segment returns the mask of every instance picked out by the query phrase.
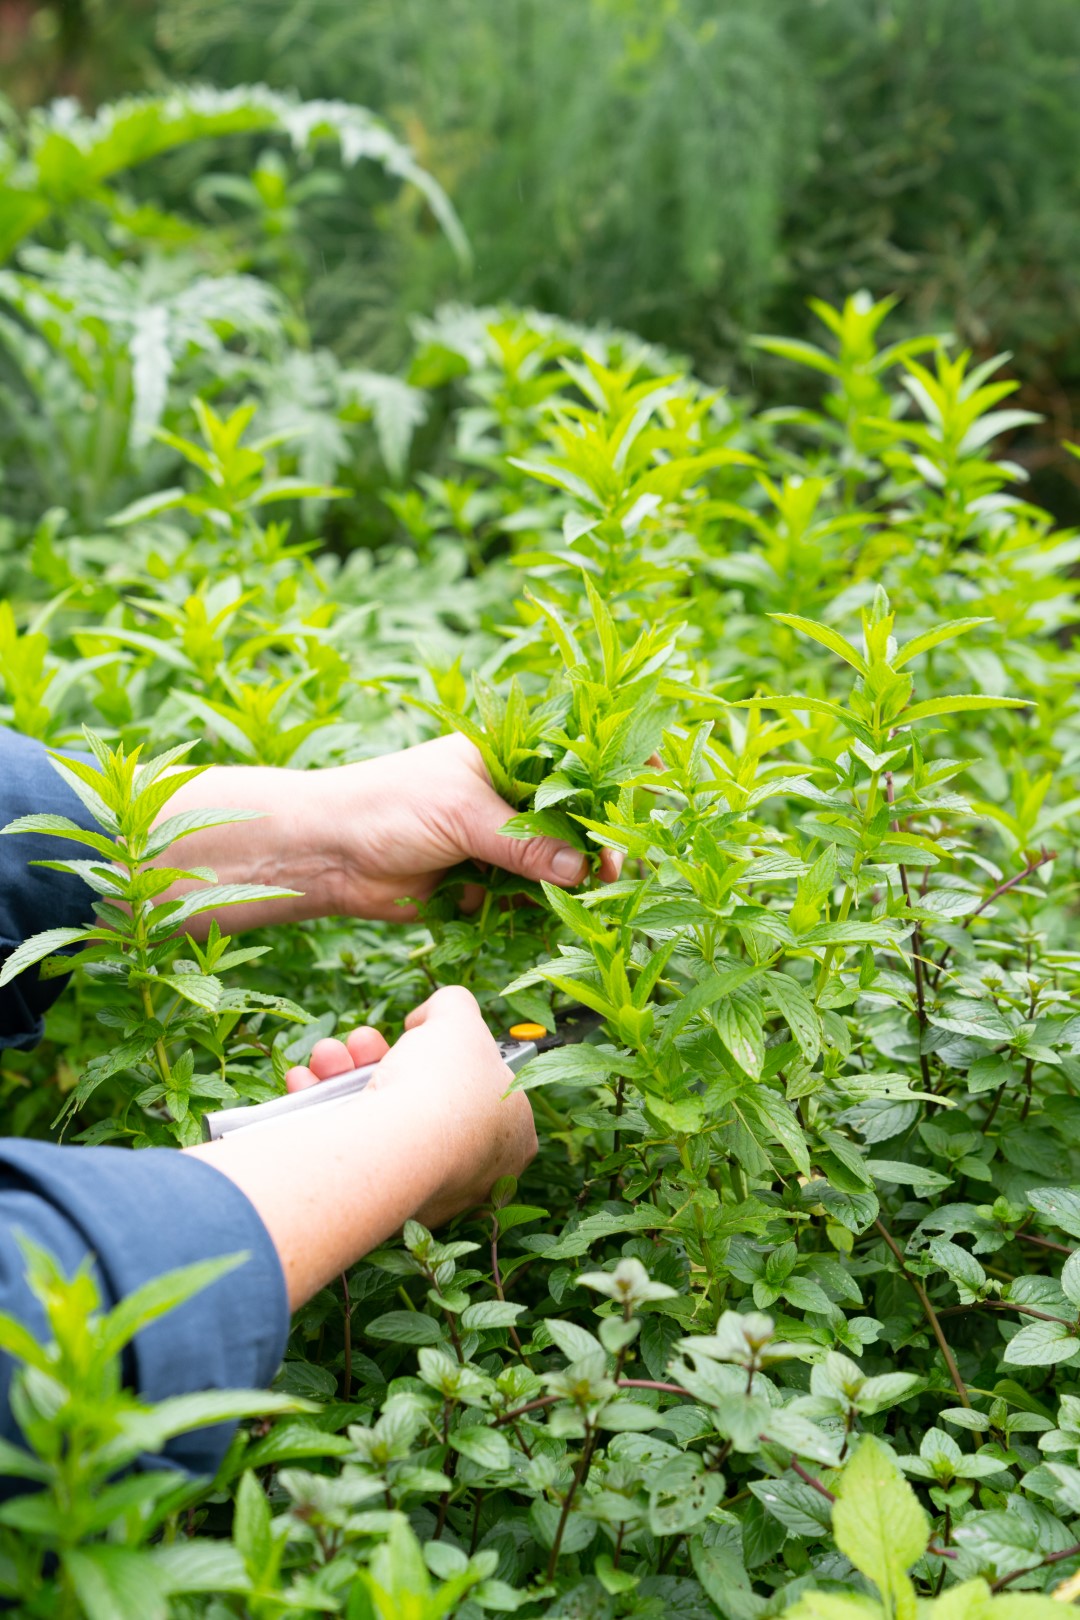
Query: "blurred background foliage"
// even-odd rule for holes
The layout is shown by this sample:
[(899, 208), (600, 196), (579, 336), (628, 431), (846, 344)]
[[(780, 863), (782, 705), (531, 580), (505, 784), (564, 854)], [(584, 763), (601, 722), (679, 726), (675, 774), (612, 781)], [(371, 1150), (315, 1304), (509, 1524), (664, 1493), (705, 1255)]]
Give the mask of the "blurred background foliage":
[[(1067, 520), (1080, 512), (1079, 469), (1053, 447), (1074, 434), (1080, 396), (1080, 16), (1076, 0), (542, 0), (51, 0), (8, 0), (0, 9), (0, 59), (10, 100), (20, 108), (66, 93), (90, 103), (184, 78), (227, 86), (253, 82), (362, 103), (389, 120), (450, 194), (473, 244), (473, 265), (464, 268), (418, 198), (370, 174), (361, 185), (289, 178), (251, 144), (228, 178), (206, 176), (190, 152), (166, 167), (166, 185), (219, 227), (258, 215), (263, 237), (252, 268), (299, 288), (310, 336), (349, 360), (394, 367), (407, 351), (409, 318), (450, 298), (471, 304), (508, 299), (588, 322), (609, 321), (688, 354), (701, 374), (769, 398), (780, 375), (742, 343), (752, 329), (807, 331), (809, 293), (835, 300), (859, 287), (900, 295), (910, 329), (950, 328), (981, 357), (1010, 349), (1024, 404), (1048, 419), (1010, 449), (1036, 480), (1036, 495)], [(290, 232), (289, 211), (303, 207), (303, 232)]]

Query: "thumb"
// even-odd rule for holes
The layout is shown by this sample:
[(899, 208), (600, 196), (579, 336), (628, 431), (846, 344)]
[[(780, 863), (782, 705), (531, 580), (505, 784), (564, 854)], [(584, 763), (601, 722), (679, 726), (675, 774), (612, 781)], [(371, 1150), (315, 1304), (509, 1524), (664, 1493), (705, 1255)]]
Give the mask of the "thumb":
[(490, 1034), (483, 1022), (479, 1004), (470, 991), (460, 985), (447, 985), (439, 988), (426, 1000), (408, 1013), (404, 1021), (405, 1031), (413, 1031), (430, 1022), (449, 1019), (472, 1019), (481, 1024), (486, 1034)]
[(516, 813), (493, 789), (485, 784), (470, 795), (470, 802), (463, 818), (462, 832), (464, 849), (473, 858), (490, 863), (534, 881), (545, 881), (570, 888), (583, 881), (588, 871), (587, 857), (571, 845), (554, 837), (536, 836), (522, 839), (502, 835), (501, 830)]

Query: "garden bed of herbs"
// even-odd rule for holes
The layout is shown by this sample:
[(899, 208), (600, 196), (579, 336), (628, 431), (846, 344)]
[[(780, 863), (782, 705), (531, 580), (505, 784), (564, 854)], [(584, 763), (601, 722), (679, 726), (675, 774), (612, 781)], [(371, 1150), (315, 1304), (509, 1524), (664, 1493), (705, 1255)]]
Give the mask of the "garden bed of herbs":
[[(60, 1395), (28, 1428), (41, 1493), (0, 1507), (0, 1589), (27, 1615), (262, 1617), (326, 1613), (358, 1620), (533, 1617), (908, 1620), (929, 1603), (940, 1620), (1033, 1620), (1080, 1591), (1080, 1078), (1078, 540), (1030, 504), (1001, 444), (1023, 423), (995, 357), (978, 364), (941, 335), (888, 341), (888, 304), (820, 305), (821, 345), (761, 338), (773, 361), (817, 374), (821, 408), (754, 410), (632, 336), (513, 310), (443, 309), (419, 324), (405, 376), (359, 371), (304, 343), (301, 315), (277, 285), (244, 269), (230, 234), (203, 243), (124, 188), (127, 165), (214, 135), (340, 148), (424, 187), (446, 230), (456, 227), (439, 189), (361, 112), (241, 92), (127, 104), (76, 125), (44, 116), (11, 147), (0, 235), (16, 255), (0, 276), (6, 522), (0, 530), (0, 719), (55, 746), (96, 747), (136, 825), (142, 785), (120, 770), (118, 749), (307, 768), (369, 756), (451, 729), (472, 737), (517, 816), (507, 835), (551, 834), (624, 857), (619, 881), (568, 894), (489, 874), (487, 903), (463, 918), (457, 872), (413, 926), (327, 921), (197, 948), (177, 937), (148, 1005), (136, 954), (116, 943), (79, 962), (36, 1054), (6, 1054), (0, 1073), (5, 1132), (142, 1146), (192, 1142), (205, 1109), (269, 1097), (319, 1036), (365, 1021), (388, 1031), (438, 983), (468, 984), (496, 1030), (582, 1003), (604, 1020), (585, 1045), (547, 1052), (523, 1069), (542, 1144), (530, 1171), (444, 1233), (414, 1225), (298, 1313), (275, 1392), (255, 1396), (217, 1479), (109, 1487), (107, 1478), (177, 1420), (126, 1403), (113, 1386), (117, 1342), (84, 1293), (34, 1260), (61, 1353)], [(71, 1412), (93, 1400), (98, 1421), (72, 1442)]]

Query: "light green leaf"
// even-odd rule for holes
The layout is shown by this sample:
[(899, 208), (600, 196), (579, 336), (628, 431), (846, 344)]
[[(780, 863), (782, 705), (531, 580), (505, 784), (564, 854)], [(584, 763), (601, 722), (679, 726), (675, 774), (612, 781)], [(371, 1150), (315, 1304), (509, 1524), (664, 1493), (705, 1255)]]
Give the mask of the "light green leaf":
[(545, 1326), (558, 1348), (569, 1361), (573, 1362), (591, 1356), (605, 1357), (603, 1347), (598, 1339), (590, 1332), (578, 1324), (553, 1318), (545, 1321)]
[(546, 1235), (523, 1237), (520, 1241), (521, 1247), (544, 1255), (545, 1260), (568, 1259), (586, 1254), (593, 1243), (605, 1237), (636, 1231), (661, 1231), (669, 1224), (668, 1219), (661, 1211), (651, 1206), (614, 1212), (602, 1211), (585, 1218), (572, 1230), (553, 1241)]
[(186, 504), (188, 497), (183, 487), (172, 487), (167, 489), (139, 498), (109, 518), (107, 523), (112, 527), (125, 527), (154, 518), (166, 512), (178, 509)]
[(789, 974), (777, 972), (766, 975), (763, 987), (768, 998), (785, 1019), (807, 1063), (812, 1066), (816, 1061), (821, 1051), (821, 1021), (810, 997), (804, 987)]
[(836, 631), (821, 623), (798, 616), (784, 613), (772, 613), (768, 616), (810, 637), (836, 654), (864, 677), (868, 674), (869, 668), (864, 657), (855, 647)]
[(1060, 1283), (1063, 1292), (1072, 1304), (1080, 1306), (1080, 1250), (1077, 1250), (1066, 1260), (1061, 1274)]
[(737, 992), (716, 1002), (712, 1014), (712, 1021), (722, 1042), (740, 1067), (753, 1079), (759, 1078), (764, 1063), (765, 1051), (761, 1003), (754, 997), (746, 997)]
[(659, 1042), (659, 1050), (663, 1052), (670, 1048), (676, 1037), (687, 1024), (700, 1013), (736, 990), (763, 975), (765, 969), (752, 964), (746, 964), (732, 969), (710, 973), (679, 999), (665, 1020)]
[(251, 1589), (242, 1559), (236, 1548), (226, 1541), (199, 1538), (182, 1541), (152, 1549), (151, 1555), (163, 1582), (164, 1588), (169, 1594), (229, 1592), (241, 1593)]
[(1028, 1201), (1034, 1209), (1071, 1237), (1080, 1240), (1080, 1191), (1065, 1187), (1039, 1187), (1030, 1189), (1027, 1194)]
[(612, 1046), (599, 1047), (581, 1043), (570, 1043), (541, 1053), (524, 1065), (515, 1075), (509, 1091), (529, 1091), (541, 1086), (553, 1084), (567, 1084), (580, 1087), (601, 1084), (617, 1072), (618, 1054)]
[(103, 835), (81, 827), (66, 817), (49, 812), (19, 817), (0, 829), (0, 834), (40, 833), (70, 840), (94, 849), (108, 861), (115, 861), (117, 852), (115, 841)]
[(468, 1305), (461, 1314), (461, 1326), (468, 1331), (481, 1331), (513, 1326), (518, 1318), (525, 1310), (525, 1306), (497, 1300), (488, 1300)]
[(237, 809), (233, 810), (191, 809), (173, 815), (158, 823), (148, 841), (145, 854), (147, 860), (153, 859), (173, 844), (194, 833), (219, 826), (262, 818), (263, 812)]
[(926, 700), (904, 710), (898, 718), (897, 724), (905, 726), (913, 724), (923, 719), (959, 713), (976, 712), (1005, 708), (1015, 709), (1034, 706), (1027, 700), (1023, 700), (974, 694), (967, 694)]
[(764, 351), (831, 376), (839, 376), (840, 368), (838, 361), (816, 345), (803, 340), (784, 338), (755, 334), (746, 339), (751, 345)]
[(299, 891), (260, 884), (229, 884), (225, 885), (213, 885), (194, 891), (179, 902), (164, 902), (157, 908), (152, 933), (156, 936), (173, 932), (192, 917), (209, 911), (245, 903), (296, 897)]
[(924, 1553), (930, 1541), (930, 1524), (914, 1493), (884, 1445), (873, 1436), (864, 1436), (841, 1475), (833, 1512), (833, 1530), (837, 1547), (861, 1573), (876, 1585), (887, 1610), (899, 1620), (914, 1620), (915, 1596), (907, 1571)]
[(871, 1414), (879, 1412), (909, 1397), (924, 1388), (924, 1381), (918, 1375), (898, 1372), (884, 1374), (868, 1378), (863, 1382), (858, 1395), (858, 1405), (861, 1411)]
[(167, 1398), (153, 1407), (130, 1415), (125, 1421), (122, 1431), (99, 1451), (99, 1461), (121, 1468), (143, 1452), (159, 1452), (170, 1439), (180, 1434), (219, 1423), (277, 1414), (318, 1411), (318, 1406), (294, 1396), (258, 1390), (212, 1390)]
[(167, 1620), (168, 1607), (166, 1579), (149, 1553), (121, 1546), (101, 1544), (66, 1549), (62, 1555), (64, 1570), (76, 1592), (87, 1620)]
[(596, 1421), (600, 1428), (614, 1432), (644, 1432), (664, 1426), (665, 1415), (639, 1401), (617, 1398), (605, 1404), (598, 1414)]
[(211, 974), (193, 973), (159, 975), (156, 982), (175, 991), (182, 999), (209, 1012), (219, 1011), (223, 994), (223, 986), (220, 979)]
[(453, 1448), (482, 1468), (495, 1471), (509, 1467), (512, 1459), (511, 1449), (506, 1439), (497, 1429), (481, 1425), (476, 1425), (454, 1431), (450, 1434), (450, 1443)]
[(915, 637), (900, 647), (892, 661), (892, 668), (898, 669), (908, 662), (948, 640), (962, 635), (974, 628), (993, 621), (984, 617), (971, 617), (951, 621), (938, 625), (933, 629)]
[(250, 1257), (245, 1251), (231, 1255), (210, 1259), (172, 1270), (152, 1279), (124, 1297), (104, 1319), (101, 1344), (105, 1354), (116, 1354), (148, 1323), (173, 1310), (246, 1262)]
[(770, 1134), (774, 1135), (803, 1175), (809, 1176), (811, 1167), (809, 1153), (805, 1135), (789, 1104), (768, 1086), (764, 1084), (740, 1095), (740, 1105), (750, 1114), (754, 1115)]
[(778, 1479), (770, 1478), (752, 1480), (749, 1484), (750, 1491), (791, 1533), (802, 1538), (823, 1539), (831, 1531), (831, 1507), (827, 1499), (791, 1473)]
[(272, 1553), (273, 1543), (269, 1503), (255, 1473), (249, 1469), (244, 1472), (236, 1492), (232, 1530), (233, 1540), (245, 1564), (256, 1578), (262, 1573)]
[(18, 1361), (46, 1372), (50, 1371), (50, 1360), (45, 1346), (39, 1343), (27, 1325), (7, 1312), (0, 1312), (0, 1350)]
[(942, 1190), (951, 1185), (950, 1177), (921, 1165), (917, 1165), (899, 1161), (879, 1159), (866, 1159), (866, 1169), (876, 1181), (890, 1182), (900, 1185), (909, 1185), (924, 1193)]

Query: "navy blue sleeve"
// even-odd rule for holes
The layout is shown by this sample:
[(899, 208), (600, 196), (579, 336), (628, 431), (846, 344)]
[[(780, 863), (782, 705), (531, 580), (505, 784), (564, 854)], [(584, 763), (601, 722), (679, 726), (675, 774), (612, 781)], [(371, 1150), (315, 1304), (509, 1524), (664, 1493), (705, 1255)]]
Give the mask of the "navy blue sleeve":
[[(273, 1244), (254, 1206), (229, 1179), (205, 1162), (174, 1150), (64, 1147), (33, 1141), (0, 1140), (0, 1308), (26, 1324), (39, 1338), (47, 1335), (43, 1309), (28, 1287), (17, 1234), (22, 1233), (52, 1253), (69, 1275), (89, 1256), (93, 1256), (105, 1309), (150, 1279), (176, 1267), (217, 1256), (248, 1252), (245, 1263), (175, 1310), (144, 1328), (134, 1339), (124, 1381), (146, 1401), (209, 1389), (264, 1387), (273, 1379), (284, 1352), (290, 1319), (283, 1273)], [(236, 1425), (218, 1424), (177, 1437), (165, 1450), (168, 1461), (200, 1475), (215, 1472)], [(14, 1362), (0, 1353), (0, 1435), (20, 1443), (7, 1400)], [(13, 1482), (0, 1479), (0, 1496), (10, 1493)]]
[[(35, 859), (69, 859), (87, 852), (75, 843), (35, 834), (17, 834), (0, 838), (0, 963), (23, 941), (36, 933), (56, 927), (79, 927), (93, 922), (93, 892), (77, 877), (28, 865)], [(23, 815), (47, 812), (64, 816), (87, 830), (95, 825), (79, 798), (53, 768), (42, 745), (0, 726), (0, 827)], [(0, 990), (0, 1049), (33, 1046), (41, 1037), (44, 1013), (64, 985), (65, 978), (41, 980), (33, 967)]]
[[(43, 1309), (27, 1285), (19, 1232), (51, 1252), (68, 1274), (92, 1256), (105, 1310), (152, 1278), (177, 1267), (212, 1257), (247, 1252), (246, 1262), (190, 1301), (147, 1327), (136, 1337), (124, 1368), (124, 1381), (147, 1401), (214, 1388), (262, 1387), (272, 1380), (283, 1354), (290, 1319), (281, 1264), (256, 1209), (231, 1181), (204, 1162), (173, 1150), (61, 1147), (34, 1141), (0, 1140), (0, 1309), (28, 1325), (39, 1338), (47, 1332)], [(47, 928), (82, 925), (92, 920), (93, 893), (76, 877), (27, 866), (35, 858), (60, 858), (81, 848), (57, 839), (21, 834), (0, 838), (0, 961), (23, 940)], [(75, 794), (54, 771), (42, 746), (0, 727), (0, 826), (23, 814), (52, 812), (90, 829), (94, 824)], [(39, 981), (32, 969), (0, 992), (0, 1048), (32, 1045), (41, 1035), (42, 1015), (64, 981)], [(171, 1462), (197, 1473), (214, 1472), (236, 1425), (217, 1425), (173, 1440), (164, 1453)], [(0, 1435), (18, 1441), (7, 1398), (14, 1363), (0, 1353)]]

